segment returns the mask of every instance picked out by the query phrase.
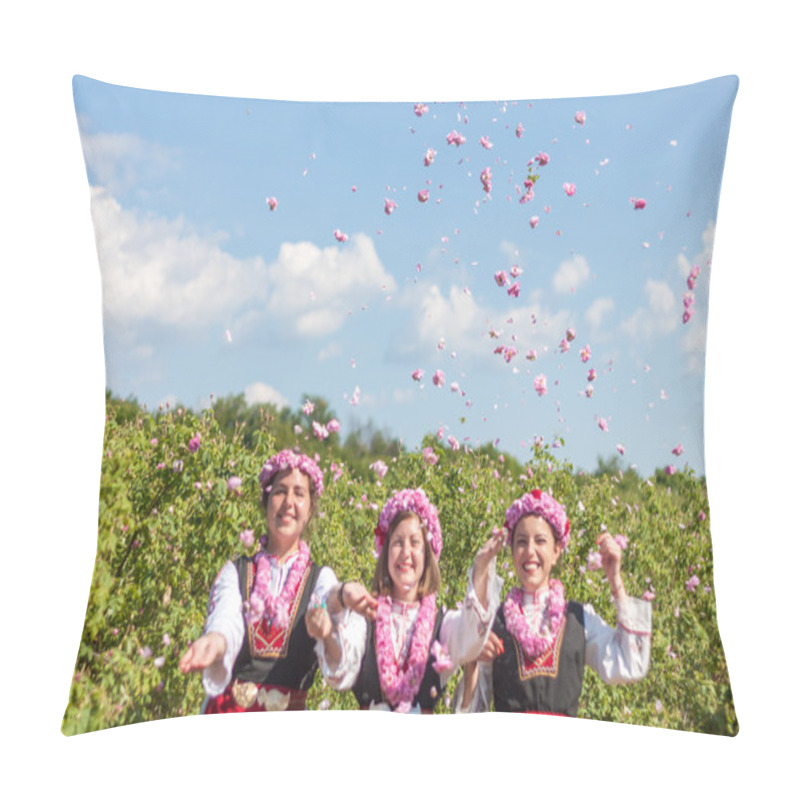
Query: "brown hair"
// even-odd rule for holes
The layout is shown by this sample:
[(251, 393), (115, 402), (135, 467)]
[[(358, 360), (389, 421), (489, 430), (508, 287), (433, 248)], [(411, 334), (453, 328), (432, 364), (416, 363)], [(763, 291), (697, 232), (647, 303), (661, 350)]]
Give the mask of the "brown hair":
[[(301, 473), (306, 477), (308, 486), (310, 502), (310, 513), (308, 522), (301, 535), (301, 539), (308, 542), (313, 534), (313, 524), (315, 520), (318, 508), (318, 501), (315, 483), (306, 473), (301, 470)], [(266, 485), (262, 490), (261, 497), (261, 505), (266, 515), (269, 498), (273, 486), (278, 479), (290, 473), (293, 468), (288, 468), (275, 473), (271, 477)], [(269, 536), (269, 530), (266, 535)]]
[(425, 563), (418, 587), (418, 597), (438, 592), (441, 586), (441, 578), (437, 560), (427, 535), (426, 526), (415, 512), (407, 510), (397, 513), (389, 527), (376, 567), (371, 587), (373, 594), (384, 595), (392, 595), (393, 584), (388, 567), (389, 542), (394, 531), (403, 520), (411, 518), (418, 519), (424, 536), (425, 550)]

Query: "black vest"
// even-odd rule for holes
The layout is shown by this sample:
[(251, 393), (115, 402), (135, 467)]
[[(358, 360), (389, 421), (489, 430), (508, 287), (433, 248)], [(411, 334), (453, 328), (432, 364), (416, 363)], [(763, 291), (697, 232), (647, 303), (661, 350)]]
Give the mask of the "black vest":
[[(245, 617), (245, 640), (234, 665), (232, 674), (235, 679), (299, 690), (308, 690), (312, 683), (317, 666), (314, 639), (308, 635), (304, 619), (310, 596), (315, 586), (320, 567), (311, 561), (300, 584), (294, 601), (289, 611), (289, 625), (286, 633), (272, 627), (268, 621), (262, 619), (255, 627), (248, 624)], [(240, 588), (243, 599), (249, 599), (255, 576), (255, 565), (253, 559), (242, 556), (234, 562), (239, 574)]]
[[(366, 647), (360, 671), (352, 690), (361, 708), (368, 708), (372, 702), (388, 702), (382, 691), (377, 663), (377, 654), (375, 642), (375, 627), (373, 622), (368, 622)], [(412, 706), (418, 704), (423, 710), (432, 711), (439, 700), (440, 690), (439, 676), (433, 667), (434, 659), (430, 653), (419, 691), (412, 702)], [(438, 638), (443, 615), (442, 608), (438, 608), (430, 645)]]
[(576, 716), (581, 692), (585, 659), (585, 641), (583, 607), (579, 603), (568, 602), (566, 621), (551, 650), (535, 661), (526, 658), (521, 648), (506, 627), (502, 606), (498, 611), (493, 630), (503, 641), (505, 651), (493, 661), (493, 689), (495, 710), (518, 712), (531, 711)]

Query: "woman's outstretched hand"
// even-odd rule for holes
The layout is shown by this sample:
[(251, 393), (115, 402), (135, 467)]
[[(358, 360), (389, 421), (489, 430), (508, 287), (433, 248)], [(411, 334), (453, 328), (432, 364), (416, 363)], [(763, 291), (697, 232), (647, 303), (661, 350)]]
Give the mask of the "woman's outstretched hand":
[(205, 669), (223, 657), (227, 648), (227, 641), (221, 634), (214, 632), (202, 636), (192, 643), (179, 661), (179, 670), (183, 673)]

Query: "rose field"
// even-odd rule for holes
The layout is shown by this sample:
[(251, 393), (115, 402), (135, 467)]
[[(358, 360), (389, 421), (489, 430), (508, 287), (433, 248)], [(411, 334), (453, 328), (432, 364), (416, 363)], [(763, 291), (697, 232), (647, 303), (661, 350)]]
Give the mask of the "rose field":
[[(339, 579), (370, 583), (375, 563), (373, 533), (381, 506), (395, 489), (422, 486), (439, 509), (444, 537), (441, 603), (452, 608), (464, 597), (468, 570), (478, 548), (501, 522), (508, 503), (537, 486), (552, 492), (567, 508), (573, 536), (556, 569), (570, 599), (591, 603), (608, 622), (614, 622), (615, 610), (594, 545), (600, 532), (607, 529), (623, 546), (623, 574), (628, 594), (650, 600), (654, 616), (650, 674), (638, 685), (609, 687), (587, 669), (579, 713), (580, 717), (734, 736), (738, 728), (725, 658), (717, 627), (709, 512), (705, 480), (687, 468), (670, 475), (660, 470), (647, 478), (602, 462), (594, 473), (578, 472), (546, 445), (537, 445), (524, 465), (492, 448), (455, 448), (433, 433), (412, 449), (373, 431), (369, 443), (351, 436), (344, 442), (332, 412), (321, 399), (292, 414), (266, 405), (253, 409), (236, 408), (236, 399), (219, 401), (205, 413), (165, 408), (155, 412), (109, 397), (102, 455), (97, 556), (63, 731), (72, 734), (132, 723), (199, 713), (204, 696), (199, 674), (182, 675), (176, 666), (187, 645), (202, 633), (209, 589), (222, 565), (240, 552), (254, 553), (266, 531), (257, 477), (263, 462), (279, 448), (296, 446), (318, 459), (325, 475), (325, 491), (308, 541), (315, 562), (333, 567)], [(350, 692), (340, 694), (324, 685), (319, 672), (307, 700), (310, 709), (353, 709), (356, 705)], [(498, 559), (497, 569), (509, 589), (515, 579), (508, 549)], [(447, 713), (459, 673), (447, 685), (437, 713)]]

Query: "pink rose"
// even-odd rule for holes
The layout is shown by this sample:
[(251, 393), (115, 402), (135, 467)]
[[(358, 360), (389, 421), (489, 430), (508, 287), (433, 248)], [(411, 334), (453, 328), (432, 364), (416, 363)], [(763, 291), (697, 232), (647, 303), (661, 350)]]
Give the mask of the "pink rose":
[(539, 218), (538, 216), (534, 216), (530, 218), (529, 223), (531, 229), (535, 229), (539, 222)]
[(508, 295), (516, 298), (519, 297), (520, 291), (520, 283), (517, 281), (511, 285), (507, 291)]
[(236, 476), (233, 476), (228, 479), (227, 484), (227, 491), (235, 492), (239, 490), (242, 484), (242, 479)]
[(580, 125), (585, 125), (586, 115), (584, 111), (577, 111), (574, 118), (576, 123)]
[(457, 439), (453, 435), (449, 435), (447, 441), (451, 448), (454, 452), (460, 450), (460, 445)]
[(241, 542), (244, 546), (248, 548), (254, 545), (254, 531), (249, 529), (245, 529), (240, 533), (239, 537)]
[(189, 451), (193, 453), (197, 452), (199, 448), (200, 444), (200, 438), (199, 434), (195, 434), (190, 440), (187, 446)]
[(646, 201), (641, 198), (635, 198), (631, 197), (630, 201), (633, 205), (635, 210), (645, 209), (646, 205)]
[(487, 150), (492, 149), (493, 145), (487, 136), (482, 136), (479, 141), (482, 146)]
[(381, 460), (379, 460), (369, 465), (369, 468), (373, 470), (377, 475), (379, 479), (383, 479), (388, 471), (388, 466)]
[(278, 204), (277, 198), (273, 197), (269, 197), (266, 201), (271, 211), (273, 211), (277, 208)]
[(342, 242), (347, 242), (348, 238), (347, 234), (343, 233), (339, 229), (335, 229), (333, 233), (337, 241)]
[(426, 167), (431, 165), (433, 163), (436, 153), (435, 149), (429, 148), (426, 152), (424, 159), (424, 164)]
[(454, 145), (458, 147), (466, 142), (466, 138), (455, 130), (453, 130), (447, 135), (446, 140), (449, 145)]
[(390, 199), (386, 198), (385, 203), (384, 210), (386, 215), (391, 215), (397, 207), (397, 203)]
[(428, 112), (428, 106), (422, 103), (417, 103), (414, 107), (414, 113), (419, 117)]
[(587, 344), (584, 348), (581, 349), (580, 353), (581, 361), (586, 364), (591, 357), (591, 350), (590, 345)]
[(600, 418), (598, 421), (598, 427), (604, 432), (608, 432), (609, 428), (608, 429), (608, 424), (605, 418)]
[(444, 385), (445, 379), (445, 373), (441, 370), (436, 370), (433, 376), (432, 381), (435, 387), (440, 387)]
[(522, 136), (524, 132), (524, 128), (522, 124), (523, 123), (519, 123), (516, 129), (515, 134), (517, 138), (522, 138)]
[(429, 190), (425, 189), (418, 192), (417, 199), (418, 197), (419, 202), (424, 203), (428, 201), (429, 197)]
[(423, 451), (423, 458), (427, 464), (434, 466), (438, 461), (438, 457), (432, 447), (426, 447)]
[(534, 160), (540, 167), (546, 165), (549, 161), (549, 155), (540, 151)]
[(504, 270), (500, 270), (494, 274), (494, 279), (499, 287), (505, 286), (508, 282), (508, 278), (507, 274)]
[(576, 185), (571, 183), (566, 182), (563, 184), (563, 188), (566, 194), (571, 197), (575, 194), (576, 190)]
[(536, 392), (539, 396), (545, 395), (547, 391), (547, 380), (545, 374), (540, 374), (534, 378), (534, 388)]
[(684, 451), (683, 445), (679, 443), (677, 446), (672, 449), (672, 453), (677, 456), (681, 456)]
[(417, 369), (412, 372), (412, 379), (415, 381), (420, 381), (424, 375), (424, 370), (420, 369)]
[(334, 433), (339, 432), (340, 428), (340, 424), (338, 420), (334, 418), (327, 423), (327, 429), (329, 433)]

